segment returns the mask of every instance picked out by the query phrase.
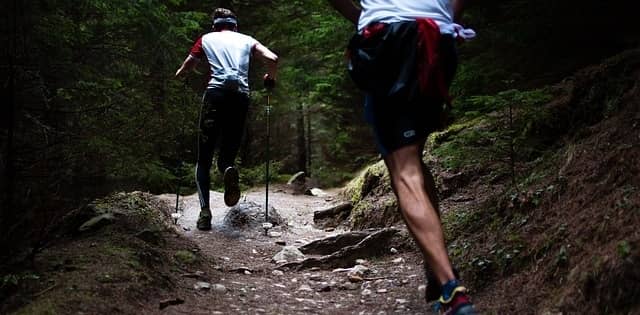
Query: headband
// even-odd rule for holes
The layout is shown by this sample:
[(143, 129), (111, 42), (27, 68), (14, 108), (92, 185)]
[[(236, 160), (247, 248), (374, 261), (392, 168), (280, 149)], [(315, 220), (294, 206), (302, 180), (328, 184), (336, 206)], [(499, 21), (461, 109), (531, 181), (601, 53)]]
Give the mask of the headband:
[(225, 18), (216, 18), (213, 20), (213, 24), (215, 25), (220, 24), (232, 24), (237, 25), (237, 21), (235, 18), (231, 17), (227, 17)]

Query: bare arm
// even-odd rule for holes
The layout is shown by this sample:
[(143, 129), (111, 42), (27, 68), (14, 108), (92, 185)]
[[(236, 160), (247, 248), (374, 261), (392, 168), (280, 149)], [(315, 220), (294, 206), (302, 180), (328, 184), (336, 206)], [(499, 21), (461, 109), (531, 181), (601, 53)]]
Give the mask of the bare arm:
[(361, 9), (355, 5), (353, 1), (349, 0), (328, 0), (334, 8), (347, 19), (357, 26), (359, 18), (360, 17)]
[(176, 71), (175, 76), (177, 77), (183, 74), (188, 71), (190, 71), (194, 69), (198, 62), (198, 59), (194, 58), (193, 56), (189, 55), (183, 62), (179, 69)]
[(254, 46), (254, 51), (255, 55), (259, 57), (267, 65), (268, 69), (268, 73), (267, 73), (269, 77), (275, 80), (276, 78), (277, 72), (278, 56), (262, 44), (258, 43)]

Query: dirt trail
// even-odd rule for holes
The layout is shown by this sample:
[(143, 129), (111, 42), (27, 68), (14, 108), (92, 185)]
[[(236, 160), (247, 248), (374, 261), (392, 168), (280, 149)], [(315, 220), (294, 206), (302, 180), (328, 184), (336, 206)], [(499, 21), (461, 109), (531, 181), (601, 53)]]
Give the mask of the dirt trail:
[[(330, 207), (335, 197), (331, 192), (324, 197), (319, 197), (303, 195), (293, 195), (285, 193), (281, 188), (269, 193), (269, 206), (274, 208), (287, 222), (286, 233), (280, 238), (292, 243), (297, 236), (308, 241), (311, 238), (326, 237), (327, 233), (313, 227), (313, 211)], [(207, 244), (208, 234), (224, 233), (227, 237), (236, 238), (244, 237), (250, 240), (259, 239), (263, 241), (274, 241), (270, 239), (262, 239), (260, 233), (232, 230), (223, 225), (223, 220), (229, 209), (224, 205), (222, 193), (211, 191), (212, 223), (212, 232), (201, 232), (195, 228), (200, 208), (197, 194), (181, 197), (182, 215), (177, 224), (182, 227), (185, 235), (196, 240), (199, 245), (204, 245), (200, 240)], [(264, 189), (255, 189), (243, 194), (239, 204), (254, 202), (264, 209), (265, 199)], [(166, 199), (175, 201), (175, 195), (163, 195)], [(275, 226), (275, 230), (281, 231), (283, 229)]]
[[(193, 270), (193, 274), (200, 274), (197, 278), (185, 277), (174, 296), (184, 300), (184, 304), (166, 307), (162, 312), (168, 314), (383, 314), (389, 313), (414, 314), (423, 314), (428, 310), (418, 286), (424, 284), (420, 259), (415, 252), (394, 251), (390, 255), (367, 260), (365, 265), (371, 270), (363, 282), (350, 283), (345, 273), (316, 269), (297, 271), (275, 271), (277, 266), (271, 258), (283, 248), (282, 244), (299, 246), (316, 239), (338, 234), (345, 231), (324, 231), (313, 226), (313, 211), (329, 208), (337, 202), (334, 191), (328, 192), (327, 196), (321, 197), (288, 194), (282, 190), (275, 189), (269, 195), (269, 202), (288, 223), (286, 228), (275, 228), (281, 235), (266, 237), (261, 229), (247, 230), (230, 230), (223, 225), (223, 219), (229, 208), (225, 207), (221, 193), (212, 192), (211, 199), (213, 218), (213, 227), (211, 231), (202, 232), (195, 228), (199, 207), (197, 195), (182, 197), (183, 214), (178, 223), (182, 234), (196, 243), (205, 270)], [(252, 190), (242, 197), (240, 203), (254, 202), (264, 207), (264, 190)], [(198, 280), (211, 284), (211, 289), (194, 289)], [(162, 195), (161, 199), (175, 204), (175, 195)]]

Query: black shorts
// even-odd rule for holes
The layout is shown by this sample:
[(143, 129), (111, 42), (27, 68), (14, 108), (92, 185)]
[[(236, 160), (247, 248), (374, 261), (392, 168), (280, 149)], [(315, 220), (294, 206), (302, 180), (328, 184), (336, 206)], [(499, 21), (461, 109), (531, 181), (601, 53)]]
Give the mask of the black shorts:
[[(372, 125), (378, 149), (384, 157), (398, 148), (425, 140), (430, 133), (443, 127), (441, 118), (446, 100), (423, 96), (408, 98), (401, 96), (393, 97), (368, 93), (365, 97), (365, 113), (367, 121)], [(440, 52), (439, 56), (447, 85), (451, 85), (457, 65), (457, 56), (455, 40), (452, 36), (444, 35), (441, 39), (439, 48)]]

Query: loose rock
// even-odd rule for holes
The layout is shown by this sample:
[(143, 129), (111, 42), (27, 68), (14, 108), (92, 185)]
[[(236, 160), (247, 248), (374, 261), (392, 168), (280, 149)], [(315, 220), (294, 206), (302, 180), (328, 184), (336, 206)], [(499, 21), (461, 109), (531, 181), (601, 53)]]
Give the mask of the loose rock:
[(342, 290), (356, 290), (360, 288), (360, 285), (356, 283), (346, 282), (341, 284), (340, 284), (338, 288)]
[(221, 284), (217, 284), (213, 285), (213, 291), (217, 293), (222, 293), (220, 294), (226, 293), (227, 290), (225, 286)]
[(318, 281), (322, 280), (322, 275), (318, 274), (313, 274), (309, 276), (309, 280), (314, 281)]
[(195, 289), (198, 290), (210, 290), (211, 288), (211, 284), (207, 282), (199, 281), (194, 286)]
[(306, 257), (294, 246), (285, 246), (280, 252), (273, 256), (272, 260), (276, 262), (285, 261), (295, 261), (302, 260)]
[(316, 291), (319, 292), (326, 292), (331, 291), (331, 285), (327, 282), (320, 282), (316, 288)]
[(170, 299), (164, 300), (159, 303), (159, 309), (162, 310), (167, 307), (171, 305), (176, 305), (183, 304), (184, 302), (184, 300), (180, 298), (173, 298), (175, 299)]
[(365, 275), (370, 273), (370, 269), (362, 265), (357, 265), (353, 267), (347, 273), (348, 276), (364, 277)]
[(356, 275), (349, 275), (348, 278), (349, 281), (353, 283), (357, 283), (362, 282), (365, 280), (361, 277)]

